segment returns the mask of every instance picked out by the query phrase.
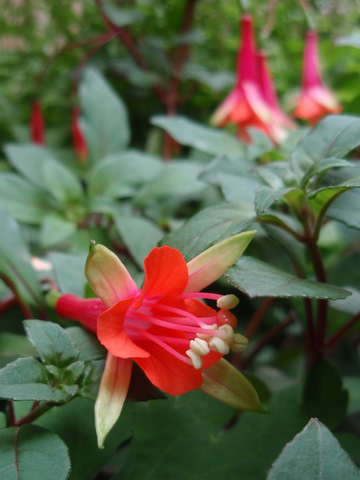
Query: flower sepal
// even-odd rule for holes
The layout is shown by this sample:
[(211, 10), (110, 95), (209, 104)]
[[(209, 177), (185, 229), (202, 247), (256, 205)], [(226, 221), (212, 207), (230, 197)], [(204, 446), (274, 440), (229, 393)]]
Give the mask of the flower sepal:
[(224, 403), (239, 410), (253, 411), (260, 413), (267, 413), (267, 411), (260, 401), (258, 394), (253, 386), (246, 377), (227, 361), (222, 358), (218, 362), (202, 371), (203, 382), (200, 388), (203, 392)]
[(195, 257), (187, 263), (189, 275), (189, 280), (185, 290), (186, 292), (195, 291), (199, 291), (215, 281), (223, 275), (228, 268), (236, 262), (245, 250), (255, 235), (257, 231), (246, 231), (230, 237), (214, 245)]
[(108, 353), (105, 365), (95, 406), (95, 425), (98, 443), (98, 447), (102, 449), (106, 437), (118, 419), (121, 413), (127, 394), (130, 382), (132, 367), (132, 360), (118, 358)]
[(104, 303), (108, 307), (110, 307), (123, 298), (128, 298), (134, 295), (138, 290), (134, 281), (131, 276), (117, 256), (105, 246), (96, 243), (92, 241), (89, 248), (89, 253), (86, 261), (85, 272), (87, 278), (94, 292)]

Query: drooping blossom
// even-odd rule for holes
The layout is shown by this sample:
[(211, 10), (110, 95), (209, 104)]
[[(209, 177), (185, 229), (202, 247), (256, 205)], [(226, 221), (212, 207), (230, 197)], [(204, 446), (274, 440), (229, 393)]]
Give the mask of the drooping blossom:
[(294, 128), (294, 124), (281, 111), (276, 98), (276, 94), (268, 71), (263, 54), (257, 55), (253, 29), (252, 17), (246, 13), (241, 20), (241, 40), (237, 58), (236, 81), (234, 88), (215, 112), (211, 119), (211, 123), (216, 126), (223, 126), (229, 123), (237, 125), (237, 136), (246, 143), (251, 143), (251, 138), (247, 129), (252, 128), (260, 131), (269, 137), (276, 144), (280, 143), (287, 135), (286, 129)]
[(229, 123), (237, 124), (238, 130), (238, 135), (243, 141), (247, 142), (251, 141), (247, 129), (251, 127), (264, 131), (266, 126), (271, 120), (271, 114), (269, 109), (262, 98), (257, 79), (256, 49), (253, 31), (252, 17), (246, 13), (241, 20), (241, 40), (237, 58), (236, 79), (235, 85), (231, 92), (217, 109), (211, 119), (211, 123), (216, 126), (223, 126)]
[(42, 111), (41, 104), (39, 100), (34, 100), (31, 106), (30, 129), (30, 134), (32, 142), (39, 145), (45, 145), (45, 129), (43, 116)]
[(279, 104), (276, 91), (268, 67), (266, 54), (262, 51), (257, 52), (257, 71), (259, 87), (264, 100), (271, 112), (272, 120), (265, 125), (263, 125), (262, 131), (271, 138), (278, 144), (286, 138), (287, 134), (287, 130), (292, 130), (296, 128), (296, 124), (286, 115), (280, 107)]
[(296, 100), (296, 107), (293, 113), (294, 116), (308, 121), (310, 125), (315, 125), (324, 115), (340, 112), (342, 108), (334, 95), (323, 83), (321, 78), (318, 51), (318, 36), (316, 31), (307, 31), (303, 57), (302, 84), (302, 88), (300, 94)]
[(72, 142), (74, 150), (78, 157), (81, 163), (85, 163), (87, 159), (88, 155), (88, 149), (83, 132), (82, 131), (79, 123), (80, 111), (80, 107), (76, 106), (72, 108), (71, 119), (71, 132)]
[[(216, 280), (237, 260), (253, 237), (254, 232), (246, 232), (230, 238), (210, 248), (187, 263), (177, 249), (166, 246), (154, 248), (144, 262), (145, 279), (143, 287), (139, 289), (119, 258), (102, 245), (91, 245), (85, 271), (88, 280), (98, 299), (81, 299), (72, 295), (63, 295), (57, 300), (56, 310), (61, 316), (76, 320), (95, 333), (108, 352), (104, 371), (95, 407), (95, 421), (99, 445), (102, 446), (105, 438), (119, 416), (129, 387), (133, 359), (142, 368), (149, 380), (160, 389), (172, 395), (178, 395), (202, 386), (204, 378), (204, 391), (240, 408), (258, 411), (260, 404), (256, 392), (247, 380), (227, 362), (219, 360), (231, 349), (242, 352), (248, 343), (242, 335), (233, 332), (238, 320), (228, 311), (238, 303), (233, 295), (222, 295), (211, 293), (201, 293), (202, 289)], [(233, 390), (230, 384), (236, 377), (238, 385), (235, 389), (238, 393), (230, 399), (228, 392)], [(203, 299), (216, 301), (217, 309), (204, 304)], [(211, 370), (217, 364), (216, 370)]]

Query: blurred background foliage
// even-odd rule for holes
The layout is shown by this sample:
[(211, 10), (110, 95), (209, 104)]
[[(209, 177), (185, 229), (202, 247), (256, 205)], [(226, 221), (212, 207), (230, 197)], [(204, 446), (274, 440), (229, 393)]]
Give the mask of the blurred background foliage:
[[(277, 89), (285, 109), (289, 109), (293, 97), (301, 83), (301, 68), (304, 34), (309, 27), (319, 30), (320, 55), (324, 78), (345, 105), (344, 113), (360, 114), (360, 99), (358, 83), (360, 52), (360, 41), (357, 25), (360, 19), (360, 2), (348, 0), (306, 2), (269, 0), (220, 2), (213, 0), (170, 0), (166, 2), (155, 0), (94, 1), (90, 0), (57, 2), (53, 0), (2, 0), (0, 24), (0, 125), (2, 141), (23, 141), (27, 139), (31, 99), (41, 98), (50, 146), (63, 146), (69, 143), (70, 106), (77, 101), (77, 85), (83, 68), (90, 63), (100, 69), (129, 106), (133, 145), (142, 148), (153, 144), (148, 118), (154, 114), (174, 111), (205, 123), (233, 84), (239, 37), (239, 20), (242, 13), (247, 11), (253, 14), (258, 47), (266, 51)], [(8, 120), (10, 116), (14, 119), (10, 126)]]

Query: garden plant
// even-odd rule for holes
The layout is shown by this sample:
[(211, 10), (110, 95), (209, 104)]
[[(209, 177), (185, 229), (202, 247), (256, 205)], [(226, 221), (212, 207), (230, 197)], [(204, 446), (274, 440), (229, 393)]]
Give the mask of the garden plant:
[(360, 478), (360, 76), (359, 5), (353, 1), (199, 0), (32, 0), (3, 1), (0, 23), (0, 121), (1, 141), (0, 180), (0, 480), (216, 480), (332, 480)]

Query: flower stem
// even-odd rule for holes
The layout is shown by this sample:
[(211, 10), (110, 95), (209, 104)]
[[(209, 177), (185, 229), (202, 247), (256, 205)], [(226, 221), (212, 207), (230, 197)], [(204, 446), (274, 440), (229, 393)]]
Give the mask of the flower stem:
[(248, 367), (252, 363), (256, 356), (260, 353), (263, 348), (275, 338), (294, 321), (294, 317), (291, 312), (290, 315), (283, 321), (268, 331), (264, 337), (258, 342), (250, 354), (246, 358), (242, 358), (239, 366), (243, 369)]
[(49, 410), (56, 404), (52, 403), (43, 403), (39, 404), (38, 402), (34, 402), (34, 404), (30, 412), (20, 419), (13, 424), (16, 426), (20, 426), (27, 423), (31, 423)]
[[(270, 297), (266, 297), (262, 302), (250, 320), (247, 327), (244, 332), (243, 335), (250, 340), (258, 329), (265, 315), (273, 303), (275, 298)], [(242, 367), (243, 359), (243, 353), (237, 353), (233, 356), (232, 363), (236, 368)]]
[(359, 312), (353, 316), (349, 321), (325, 342), (325, 346), (330, 349), (330, 348), (334, 348), (339, 342), (343, 336), (360, 318), (360, 312)]
[[(315, 333), (313, 330), (313, 324), (308, 323), (308, 330), (307, 332), (309, 341), (308, 362), (308, 366), (318, 362), (323, 358), (327, 323), (327, 319), (328, 303), (326, 299), (319, 299), (317, 302), (317, 319)], [(317, 282), (326, 283), (326, 274), (320, 251), (317, 244), (317, 237), (318, 233), (315, 234), (315, 229), (313, 225), (313, 217), (311, 211), (307, 206), (302, 212), (300, 219), (304, 229), (304, 234), (301, 240), (305, 245), (311, 261)]]

